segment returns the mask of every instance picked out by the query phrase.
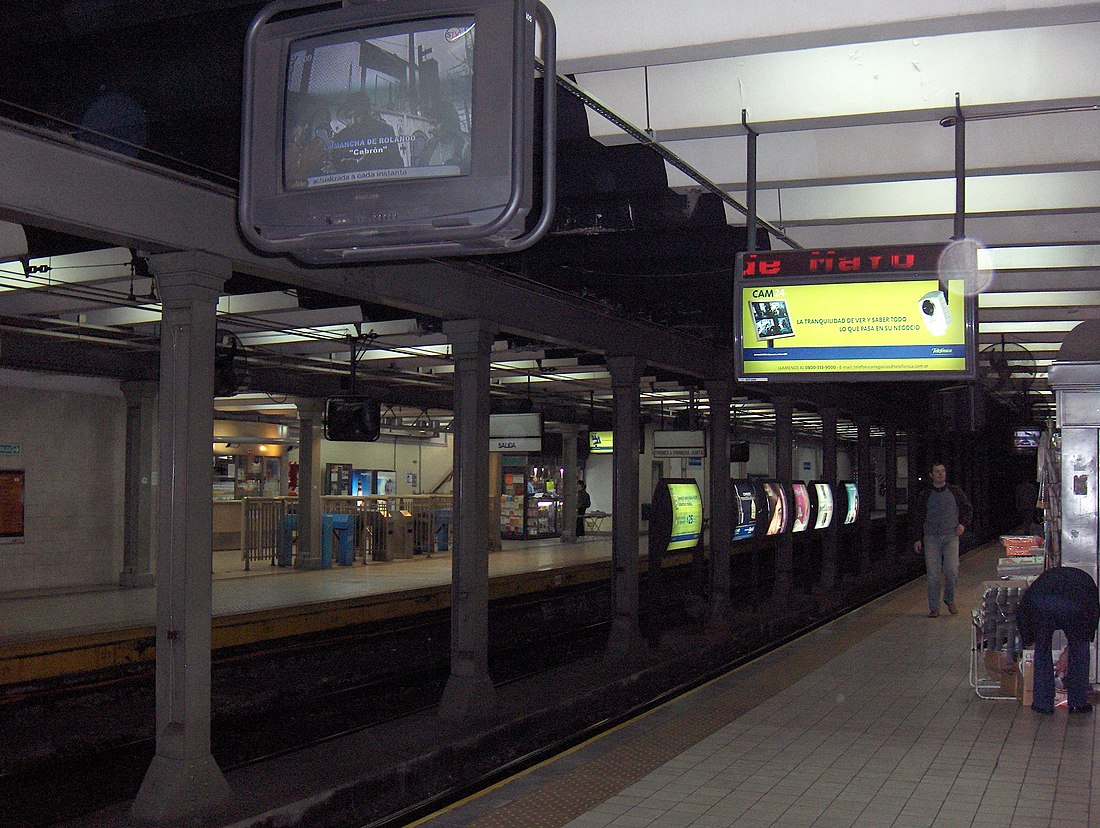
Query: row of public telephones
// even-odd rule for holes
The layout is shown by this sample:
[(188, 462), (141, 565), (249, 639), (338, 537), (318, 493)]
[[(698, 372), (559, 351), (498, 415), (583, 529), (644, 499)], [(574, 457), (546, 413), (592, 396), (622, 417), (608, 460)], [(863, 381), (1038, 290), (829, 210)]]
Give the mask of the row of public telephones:
[(854, 482), (844, 481), (833, 484), (826, 481), (795, 481), (788, 483), (771, 480), (760, 481), (744, 479), (731, 481), (732, 515), (734, 525), (732, 539), (736, 541), (753, 538), (822, 529), (835, 525), (853, 524), (858, 519), (860, 506), (857, 486)]

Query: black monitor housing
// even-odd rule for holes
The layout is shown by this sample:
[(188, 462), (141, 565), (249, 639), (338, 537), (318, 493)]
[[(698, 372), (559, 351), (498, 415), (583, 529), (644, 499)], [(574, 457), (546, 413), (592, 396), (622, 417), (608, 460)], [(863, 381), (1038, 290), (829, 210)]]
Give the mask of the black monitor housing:
[(526, 219), (532, 203), (535, 20), (540, 24), (545, 77), (554, 78), (554, 24), (548, 10), (532, 0), (344, 0), (343, 4), (313, 0), (280, 0), (263, 9), (250, 26), (246, 43), (239, 220), (243, 235), (254, 247), (315, 263), (504, 252), (530, 246), (548, 229), (554, 208), (555, 83), (544, 83), (543, 215), (528, 232)]

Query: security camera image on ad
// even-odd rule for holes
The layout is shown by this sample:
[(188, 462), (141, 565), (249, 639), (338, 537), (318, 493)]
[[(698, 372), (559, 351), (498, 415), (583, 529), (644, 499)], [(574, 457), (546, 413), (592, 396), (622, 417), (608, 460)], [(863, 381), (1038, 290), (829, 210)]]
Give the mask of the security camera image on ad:
[(792, 325), (786, 301), (751, 301), (750, 305), (757, 338), (761, 340), (773, 339), (794, 336)]

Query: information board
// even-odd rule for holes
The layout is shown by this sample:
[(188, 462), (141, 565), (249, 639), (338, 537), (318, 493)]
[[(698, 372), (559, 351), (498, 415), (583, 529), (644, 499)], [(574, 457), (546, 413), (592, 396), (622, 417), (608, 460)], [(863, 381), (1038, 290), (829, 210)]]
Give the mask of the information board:
[(797, 250), (739, 255), (735, 291), (736, 374), (739, 381), (789, 381), (933, 379), (973, 379), (976, 374), (976, 299), (971, 288), (976, 282), (976, 248), (971, 242), (946, 245), (918, 245), (905, 248), (870, 248), (818, 251)]

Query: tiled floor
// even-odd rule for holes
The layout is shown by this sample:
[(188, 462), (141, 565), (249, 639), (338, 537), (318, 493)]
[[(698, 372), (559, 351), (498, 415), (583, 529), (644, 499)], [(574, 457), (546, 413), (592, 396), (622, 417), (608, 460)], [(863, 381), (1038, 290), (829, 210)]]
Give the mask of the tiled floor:
[(969, 684), (970, 608), (978, 603), (980, 584), (995, 568), (994, 546), (964, 557), (959, 616), (925, 617), (923, 582), (914, 583), (631, 724), (422, 823), (430, 828), (497, 827), (633, 828), (807, 826), (897, 826), (907, 828), (978, 826), (1001, 828), (1100, 825), (1100, 781), (1093, 781), (1097, 729), (1094, 716), (1069, 716), (1063, 706), (1053, 717), (1040, 716), (1014, 702), (977, 699)]

